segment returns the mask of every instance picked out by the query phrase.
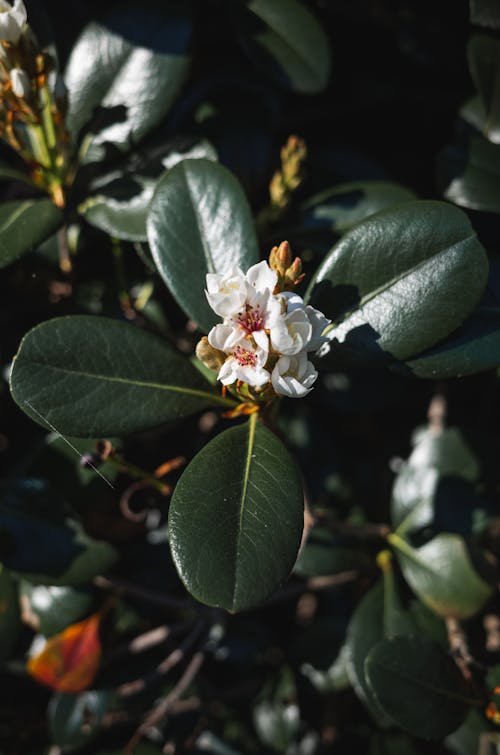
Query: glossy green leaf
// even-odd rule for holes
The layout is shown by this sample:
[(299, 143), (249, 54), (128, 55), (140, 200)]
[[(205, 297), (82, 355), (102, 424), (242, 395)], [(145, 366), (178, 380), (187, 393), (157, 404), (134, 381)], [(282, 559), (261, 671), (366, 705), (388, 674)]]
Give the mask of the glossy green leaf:
[(471, 482), (477, 479), (479, 472), (479, 465), (475, 456), (468, 446), (459, 430), (455, 428), (448, 428), (438, 431), (433, 428), (425, 428), (414, 437), (414, 449), (397, 476), (392, 490), (391, 511), (391, 520), (399, 535), (425, 527), (432, 522), (434, 501), (440, 477), (449, 476), (459, 477)]
[(493, 144), (480, 136), (471, 136), (465, 144), (461, 143), (447, 147), (438, 157), (438, 182), (445, 198), (458, 205), (479, 211), (500, 213), (500, 144)]
[(151, 203), (147, 223), (148, 239), (155, 262), (161, 275), (181, 307), (203, 329), (207, 331), (219, 320), (208, 304), (205, 295), (206, 273), (222, 273), (237, 264), (245, 271), (259, 260), (257, 242), (250, 209), (239, 183), (225, 167), (211, 161), (201, 160), (185, 160), (178, 164), (159, 181)]
[[(500, 363), (500, 308), (496, 306), (480, 305), (457, 331), (443, 343), (406, 362), (404, 368), (410, 370), (416, 377), (439, 379), (469, 375), (497, 367)], [(397, 372), (399, 368), (396, 364), (394, 368)]]
[(28, 615), (30, 625), (44, 636), (50, 636), (61, 632), (70, 625), (82, 619), (89, 613), (93, 598), (90, 592), (86, 592), (65, 586), (43, 585), (35, 585), (25, 580), (20, 581), (20, 598), (24, 613)]
[(110, 319), (90, 316), (72, 316), (48, 321), (36, 327), (25, 336), (14, 362), (11, 378), (11, 392), (18, 405), (35, 421), (59, 433), (83, 437), (118, 436), (156, 426), (168, 421), (191, 414), (211, 405), (234, 406), (234, 402), (209, 391), (210, 387), (188, 360), (159, 338), (133, 326)]
[(84, 127), (91, 130), (93, 137), (86, 145), (85, 160), (93, 160), (102, 155), (106, 142), (124, 152), (139, 141), (167, 112), (185, 80), (189, 67), (189, 49), (191, 37), (190, 3), (170, 2), (161, 6), (149, 0), (144, 0), (139, 7), (132, 3), (107, 11), (99, 20), (93, 21), (84, 28), (73, 48), (66, 68), (65, 79), (69, 91), (70, 107), (67, 124), (75, 137)]
[(245, 3), (239, 0), (231, 5), (238, 40), (242, 48), (258, 68), (281, 86), (297, 92), (312, 94), (322, 91), (328, 83), (331, 65), (331, 60), (328, 39), (320, 24), (311, 12), (301, 3), (296, 0), (249, 0)]
[(90, 690), (79, 694), (72, 694), (58, 693), (53, 696), (48, 707), (48, 720), (54, 743), (65, 751), (75, 749), (88, 743), (99, 734), (102, 721), (112, 702), (113, 696), (109, 690)]
[(360, 181), (338, 185), (324, 191), (312, 197), (301, 205), (299, 220), (302, 231), (322, 231), (326, 229), (342, 234), (364, 219), (384, 209), (403, 202), (415, 200), (416, 196), (412, 191), (396, 183), (385, 181)]
[(471, 23), (487, 27), (496, 28), (500, 28), (500, 9), (497, 0), (470, 0), (470, 13)]
[(437, 644), (424, 637), (394, 637), (382, 641), (371, 650), (365, 662), (366, 676), (372, 692), (387, 715), (398, 725), (415, 736), (430, 740), (439, 740), (461, 725), (470, 706), (480, 705), (481, 701), (470, 686), (466, 684), (457, 666), (450, 656), (444, 653)]
[[(438, 615), (444, 617), (467, 618), (477, 613), (489, 599), (493, 592), (493, 574), (489, 581), (480, 576), (473, 563), (463, 538), (455, 534), (445, 533), (438, 535), (422, 546), (415, 548), (397, 534), (388, 535), (388, 542), (395, 548), (404, 577), (410, 586), (422, 601)], [(495, 571), (478, 553), (476, 559), (484, 573)]]
[(274, 434), (262, 425), (255, 414), (246, 423), (224, 431), (202, 449), (189, 465), (176, 485), (169, 512), (169, 531), (172, 554), (180, 575), (188, 590), (200, 601), (235, 612), (258, 605), (287, 578), (297, 555), (303, 527), (303, 498), (302, 485), (295, 465), (287, 450)]
[(156, 184), (156, 180), (136, 174), (133, 178), (129, 176), (119, 176), (83, 202), (78, 209), (80, 213), (89, 223), (116, 238), (129, 241), (147, 241), (146, 224), (147, 212)]
[(491, 142), (500, 143), (500, 42), (487, 35), (475, 35), (470, 40), (468, 46), (468, 56), (470, 72), (478, 92), (480, 104), (484, 118), (484, 134)]
[(478, 302), (485, 287), (488, 273), (488, 262), (484, 249), (478, 241), (466, 215), (457, 208), (442, 202), (416, 201), (406, 203), (373, 215), (353, 228), (335, 245), (318, 270), (307, 293), (311, 302), (333, 320), (334, 324), (328, 334), (329, 342), (318, 352), (332, 361), (346, 353), (352, 354), (365, 362), (377, 363), (394, 357), (406, 359), (431, 346), (457, 328)]
[(49, 199), (30, 199), (28, 200), (10, 201), (0, 204), (0, 268), (9, 265), (25, 253), (33, 250), (63, 224), (63, 214)]
[(18, 597), (15, 583), (7, 569), (2, 565), (0, 565), (0, 662), (8, 659), (14, 649), (19, 636), (20, 624), (18, 604)]

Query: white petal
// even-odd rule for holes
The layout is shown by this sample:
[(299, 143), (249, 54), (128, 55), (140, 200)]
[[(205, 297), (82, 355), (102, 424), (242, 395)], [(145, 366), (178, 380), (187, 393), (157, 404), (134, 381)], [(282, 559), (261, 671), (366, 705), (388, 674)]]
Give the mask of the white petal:
[(311, 338), (307, 347), (307, 351), (316, 351), (327, 339), (322, 334), (325, 329), (332, 321), (325, 317), (323, 313), (309, 305), (305, 309), (305, 310), (312, 326), (312, 333)]
[(12, 14), (15, 19), (21, 28), (27, 21), (27, 11), (23, 0), (15, 0), (13, 6), (12, 10)]
[(236, 361), (232, 358), (225, 361), (220, 370), (218, 374), (218, 380), (224, 385), (229, 385), (237, 380), (237, 376), (235, 368), (237, 365)]
[(280, 295), (286, 303), (287, 308), (287, 312), (290, 313), (295, 310), (300, 309), (305, 309), (305, 305), (303, 299), (297, 294), (293, 292), (281, 292)]
[(246, 279), (249, 284), (258, 291), (268, 290), (272, 293), (277, 283), (277, 275), (269, 266), (267, 262), (263, 261), (249, 268), (246, 275)]
[(10, 71), (10, 77), (13, 93), (19, 98), (26, 98), (29, 94), (31, 89), (30, 80), (26, 72), (19, 68), (15, 68)]
[(256, 343), (261, 349), (267, 353), (269, 350), (269, 340), (267, 335), (263, 329), (259, 331), (255, 331), (251, 334)]
[(233, 328), (225, 323), (221, 323), (213, 327), (208, 334), (208, 340), (211, 346), (222, 351), (227, 351), (226, 346), (226, 342), (233, 332)]
[(280, 358), (274, 367), (271, 378), (274, 390), (279, 394), (288, 396), (294, 398), (299, 398), (308, 394), (312, 388), (318, 374), (311, 362), (308, 361), (305, 352), (303, 352), (291, 357), (285, 356)]

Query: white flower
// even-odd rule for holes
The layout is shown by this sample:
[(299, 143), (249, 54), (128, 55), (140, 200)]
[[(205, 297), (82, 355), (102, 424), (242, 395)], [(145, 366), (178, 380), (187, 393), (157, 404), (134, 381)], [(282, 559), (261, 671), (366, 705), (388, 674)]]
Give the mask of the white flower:
[(323, 313), (309, 305), (307, 305), (305, 311), (308, 317), (312, 327), (312, 334), (307, 349), (309, 351), (315, 351), (326, 342), (328, 341), (328, 337), (321, 335), (325, 329), (332, 321), (325, 317)]
[(312, 335), (312, 326), (304, 309), (295, 309), (280, 318), (272, 329), (270, 334), (272, 347), (275, 351), (288, 356), (296, 354), (307, 348)]
[(276, 285), (277, 285), (278, 279), (276, 272), (270, 268), (267, 262), (263, 261), (250, 267), (247, 272), (246, 279), (249, 285), (259, 292), (267, 290), (272, 294)]
[(242, 271), (238, 267), (233, 267), (227, 274), (207, 274), (206, 279), (207, 289), (205, 293), (209, 304), (215, 313), (223, 317), (237, 313), (244, 306), (247, 296), (247, 285), (245, 277)]
[(260, 387), (270, 380), (270, 373), (263, 368), (267, 360), (268, 353), (257, 345), (254, 347), (252, 343), (243, 338), (233, 348), (231, 354), (222, 366), (218, 374), (218, 378), (224, 386), (235, 382), (236, 380), (240, 380), (254, 387)]
[(31, 90), (30, 80), (26, 72), (19, 68), (13, 68), (10, 72), (10, 77), (13, 93), (19, 98), (23, 99), (27, 98)]
[(0, 41), (7, 41), (16, 44), (20, 37), (24, 26), (27, 20), (27, 12), (23, 0), (14, 0), (13, 6), (5, 0), (0, 0)]
[(313, 365), (308, 359), (304, 351), (292, 356), (283, 356), (279, 358), (272, 372), (271, 378), (274, 390), (279, 394), (294, 398), (300, 398), (308, 394), (317, 378), (318, 374)]

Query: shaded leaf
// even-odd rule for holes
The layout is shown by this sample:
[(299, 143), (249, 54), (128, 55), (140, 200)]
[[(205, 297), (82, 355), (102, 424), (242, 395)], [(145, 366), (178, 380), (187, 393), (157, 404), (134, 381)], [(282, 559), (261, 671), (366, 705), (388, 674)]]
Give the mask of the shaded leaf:
[(48, 199), (32, 199), (28, 200), (10, 201), (0, 204), (0, 268), (9, 265), (24, 254), (33, 250), (63, 224), (63, 213)]
[(171, 2), (161, 7), (150, 0), (144, 0), (139, 7), (131, 3), (108, 11), (99, 20), (93, 21), (84, 28), (73, 48), (66, 68), (65, 79), (69, 91), (70, 107), (68, 118), (69, 129), (76, 136), (83, 127), (90, 127), (93, 134), (92, 147), (87, 143), (86, 161), (98, 159), (103, 155), (102, 145), (109, 143), (123, 151), (128, 150), (159, 122), (169, 109), (188, 73), (191, 32), (189, 3)]
[(74, 623), (88, 614), (92, 601), (91, 593), (69, 587), (49, 585), (35, 585), (25, 580), (20, 581), (20, 600), (22, 608), (24, 621), (44, 636), (50, 636), (61, 632), (69, 625)]
[(396, 183), (385, 181), (360, 181), (338, 185), (324, 191), (312, 197), (301, 205), (299, 219), (301, 231), (321, 231), (328, 229), (340, 234), (345, 232), (364, 219), (382, 210), (405, 201), (411, 201), (416, 199), (414, 192)]
[(475, 35), (468, 42), (468, 58), (470, 72), (478, 92), (481, 108), (484, 115), (484, 134), (489, 140), (498, 144), (500, 143), (500, 42), (487, 35)]
[(158, 337), (134, 327), (111, 319), (89, 316), (72, 316), (48, 321), (36, 327), (25, 336), (14, 362), (11, 378), (11, 391), (16, 402), (33, 420), (62, 434), (89, 437), (125, 434), (156, 426), (164, 422), (191, 414), (211, 405), (235, 406), (233, 402), (211, 393), (208, 384), (190, 362)]
[(260, 424), (255, 413), (245, 424), (224, 431), (202, 449), (189, 465), (176, 485), (169, 512), (169, 531), (172, 554), (180, 575), (188, 590), (200, 601), (236, 612), (259, 604), (287, 578), (297, 554), (303, 526), (303, 492), (297, 469), (287, 450), (271, 431)]
[(487, 281), (488, 263), (485, 251), (478, 241), (466, 215), (457, 208), (442, 202), (414, 201), (377, 213), (348, 231), (334, 247), (320, 266), (306, 295), (312, 303), (332, 319), (334, 324), (328, 334), (329, 341), (318, 352), (332, 361), (346, 354), (365, 363), (383, 362), (391, 357), (406, 359), (439, 341), (460, 325), (479, 300)]
[[(48, 710), (48, 717), (51, 733), (55, 744), (64, 750), (80, 747), (93, 739), (99, 732), (102, 721), (113, 700), (112, 694), (107, 690), (93, 690), (80, 694), (70, 694), (58, 693), (51, 699)], [(141, 747), (136, 749), (137, 755), (139, 755)], [(106, 755), (103, 751), (100, 755)]]
[[(414, 548), (397, 534), (388, 535), (388, 542), (395, 548), (402, 571), (407, 582), (422, 601), (438, 615), (444, 617), (467, 618), (477, 613), (485, 604), (493, 593), (494, 571), (490, 564), (491, 578), (488, 583), (479, 573), (472, 562), (463, 537), (448, 533), (440, 534), (419, 548)], [(477, 554), (477, 563), (481, 563), (482, 571), (488, 573), (488, 563)]]
[(231, 4), (238, 41), (242, 48), (259, 69), (281, 86), (297, 92), (312, 94), (322, 91), (328, 83), (331, 65), (330, 52), (327, 36), (319, 23), (310, 11), (296, 0), (250, 0)]
[(391, 520), (399, 535), (425, 527), (433, 521), (435, 498), (440, 478), (447, 476), (458, 477), (471, 482), (477, 479), (479, 472), (479, 465), (475, 456), (467, 445), (458, 428), (448, 428), (438, 431), (432, 428), (426, 428), (417, 434), (414, 440), (414, 448), (410, 456), (397, 476), (393, 487), (391, 505)]
[(333, 574), (346, 570), (358, 570), (369, 562), (365, 553), (357, 549), (343, 545), (341, 541), (327, 530), (320, 527), (314, 527), (310, 532), (307, 540), (302, 547), (294, 569), (294, 573), (307, 577)]
[(394, 637), (380, 642), (370, 652), (365, 663), (366, 677), (373, 693), (387, 715), (398, 725), (415, 736), (431, 740), (440, 740), (460, 725), (471, 705), (480, 705), (481, 701), (467, 685), (452, 658), (444, 653), (437, 644), (424, 637)]
[(461, 206), (479, 211), (500, 213), (500, 145), (493, 144), (480, 136), (471, 136), (465, 143), (461, 142), (447, 147), (438, 157), (438, 181), (444, 197), (450, 201)]
[(204, 293), (206, 273), (224, 273), (232, 266), (239, 265), (244, 271), (259, 260), (257, 242), (250, 209), (240, 185), (227, 169), (210, 160), (183, 160), (159, 181), (151, 203), (147, 223), (148, 239), (155, 262), (161, 275), (181, 307), (206, 332), (219, 319), (209, 306)]

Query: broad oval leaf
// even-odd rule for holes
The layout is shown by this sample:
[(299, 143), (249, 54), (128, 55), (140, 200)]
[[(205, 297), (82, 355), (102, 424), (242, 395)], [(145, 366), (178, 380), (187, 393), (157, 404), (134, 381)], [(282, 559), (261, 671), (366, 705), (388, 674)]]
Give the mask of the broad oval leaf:
[[(129, 3), (124, 7), (113, 9), (85, 27), (72, 50), (65, 73), (65, 80), (69, 91), (70, 103), (68, 126), (75, 137), (83, 127), (90, 127), (93, 134), (93, 145), (111, 144), (124, 152), (141, 139), (168, 111), (187, 75), (190, 61), (188, 51), (191, 38), (190, 8), (188, 3), (170, 2), (162, 7), (150, 0), (143, 0), (140, 5)], [(92, 159), (99, 154), (90, 149), (85, 159)]]
[(415, 736), (431, 740), (440, 740), (459, 726), (463, 721), (470, 706), (481, 705), (481, 700), (470, 685), (466, 683), (454, 661), (437, 644), (425, 637), (404, 636), (386, 639), (377, 644), (370, 652), (365, 662), (366, 677), (376, 699), (387, 715), (398, 725)]
[[(395, 549), (405, 579), (424, 604), (430, 608), (439, 616), (444, 617), (467, 618), (474, 615), (486, 604), (493, 592), (493, 578), (490, 584), (477, 572), (472, 562), (463, 538), (455, 534), (445, 533), (438, 535), (422, 546), (415, 548), (396, 533), (388, 535), (388, 541)], [(481, 564), (485, 572), (490, 566), (491, 572), (495, 571), (484, 559)]]
[(307, 293), (312, 303), (333, 320), (334, 324), (328, 334), (329, 342), (323, 346), (319, 353), (332, 359), (346, 351), (359, 355), (361, 359), (374, 363), (386, 361), (392, 357), (406, 359), (431, 346), (457, 328), (478, 302), (485, 287), (488, 273), (488, 263), (485, 251), (478, 241), (466, 215), (457, 208), (442, 202), (415, 200), (376, 214), (355, 226), (335, 245), (318, 270)]
[(494, 143), (500, 144), (500, 42), (487, 35), (475, 35), (470, 40), (468, 46), (468, 56), (470, 72), (478, 91), (484, 125), (484, 135)]
[(85, 591), (66, 586), (62, 586), (33, 584), (25, 580), (20, 580), (20, 602), (25, 623), (29, 624), (34, 630), (45, 636), (50, 636), (61, 632), (68, 626), (81, 619), (88, 614), (93, 598), (91, 591)]
[(327, 36), (317, 20), (304, 5), (296, 0), (249, 0), (245, 3), (239, 0), (232, 4), (233, 17), (240, 45), (253, 62), (279, 85), (297, 92), (312, 94), (322, 91), (328, 83), (331, 65), (330, 51)]
[(250, 209), (240, 185), (227, 169), (212, 161), (203, 159), (187, 159), (176, 165), (159, 181), (151, 203), (147, 223), (148, 239), (155, 262), (161, 275), (181, 307), (206, 332), (219, 320), (207, 303), (205, 295), (206, 273), (223, 273), (236, 264), (244, 270), (259, 261), (257, 241)]
[(60, 227), (63, 223), (63, 213), (48, 199), (30, 199), (21, 201), (10, 201), (0, 204), (0, 268), (7, 266), (24, 254), (33, 250)]
[(235, 406), (234, 402), (212, 392), (204, 379), (188, 360), (159, 338), (130, 325), (106, 318), (87, 316), (74, 316), (55, 319), (37, 326), (25, 336), (14, 362), (11, 377), (11, 391), (15, 401), (35, 421), (61, 434), (85, 437), (117, 436), (157, 426), (165, 422), (191, 414), (211, 405)]
[(172, 554), (181, 578), (189, 591), (202, 602), (236, 612), (258, 605), (286, 579), (292, 568), (299, 548), (303, 525), (303, 495), (301, 481), (294, 462), (287, 450), (274, 434), (262, 425), (255, 414), (244, 424), (224, 431), (202, 449), (189, 465), (176, 485), (169, 512), (169, 531)]
[(148, 177), (122, 175), (112, 180), (98, 191), (79, 205), (78, 210), (87, 222), (114, 237), (129, 241), (147, 241), (146, 222), (148, 209), (156, 184), (156, 180)]

